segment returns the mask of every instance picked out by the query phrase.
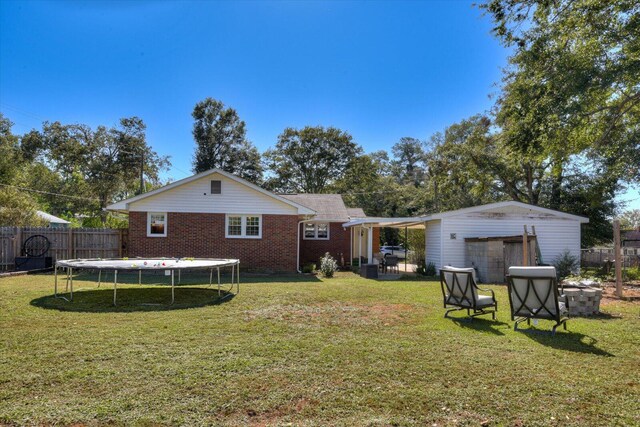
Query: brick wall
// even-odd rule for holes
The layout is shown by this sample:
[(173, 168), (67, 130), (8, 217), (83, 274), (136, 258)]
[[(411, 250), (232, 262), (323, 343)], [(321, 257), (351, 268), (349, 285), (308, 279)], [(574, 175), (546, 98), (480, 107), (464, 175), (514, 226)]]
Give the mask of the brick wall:
[(297, 236), (296, 227), (298, 220), (297, 215), (262, 215), (262, 239), (225, 239), (225, 214), (177, 213), (169, 212), (167, 219), (167, 237), (147, 237), (147, 212), (129, 212), (129, 257), (192, 257), (235, 258), (239, 259), (243, 268), (279, 271), (296, 271)]
[(350, 263), (350, 229), (343, 229), (341, 223), (330, 223), (330, 229), (329, 240), (303, 240), (302, 227), (300, 231), (300, 261), (302, 265), (309, 263), (319, 263), (319, 259), (328, 251), (337, 261), (340, 266), (343, 257), (345, 263)]

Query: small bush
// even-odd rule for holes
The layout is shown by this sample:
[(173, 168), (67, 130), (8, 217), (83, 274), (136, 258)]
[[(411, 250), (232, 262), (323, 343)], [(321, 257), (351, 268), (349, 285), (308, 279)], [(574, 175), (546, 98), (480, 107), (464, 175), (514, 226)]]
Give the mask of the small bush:
[(562, 280), (567, 277), (576, 272), (579, 266), (579, 261), (577, 257), (572, 254), (567, 248), (564, 252), (553, 260), (553, 264), (556, 269), (557, 279)]
[(640, 267), (631, 267), (626, 270), (626, 274), (627, 280), (631, 280), (635, 281), (636, 280), (640, 280)]
[(431, 276), (429, 277), (436, 276), (436, 267), (434, 263), (432, 262), (431, 262), (426, 266), (425, 271), (425, 276)]
[(308, 274), (313, 273), (316, 269), (316, 264), (314, 263), (308, 263), (302, 267), (302, 272)]
[(338, 265), (335, 259), (331, 256), (329, 252), (327, 252), (324, 257), (321, 258), (321, 263), (320, 270), (324, 277), (328, 278), (333, 277), (335, 272), (338, 268)]

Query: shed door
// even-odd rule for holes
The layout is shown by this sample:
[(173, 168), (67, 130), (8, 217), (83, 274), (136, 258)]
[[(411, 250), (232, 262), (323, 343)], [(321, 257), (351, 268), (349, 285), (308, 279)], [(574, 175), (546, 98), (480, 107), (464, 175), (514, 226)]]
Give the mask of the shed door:
[[(504, 242), (504, 274), (507, 275), (509, 267), (514, 266), (523, 266), (523, 244), (520, 242)], [(528, 262), (529, 266), (536, 266), (535, 241), (531, 237), (528, 241), (529, 245), (528, 254), (529, 261)]]

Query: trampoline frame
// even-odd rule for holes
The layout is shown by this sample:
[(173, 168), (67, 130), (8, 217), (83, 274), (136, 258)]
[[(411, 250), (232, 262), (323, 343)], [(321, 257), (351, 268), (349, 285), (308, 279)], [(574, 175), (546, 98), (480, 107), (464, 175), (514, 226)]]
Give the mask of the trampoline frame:
[[(56, 261), (54, 269), (54, 297), (69, 302), (73, 302), (73, 270), (98, 270), (98, 289), (102, 284), (102, 271), (114, 271), (113, 294), (113, 305), (117, 306), (117, 279), (119, 270), (130, 271), (138, 271), (138, 284), (141, 285), (142, 270), (159, 271), (170, 271), (171, 283), (171, 306), (175, 301), (175, 271), (178, 270), (178, 284), (181, 284), (181, 270), (209, 270), (209, 287), (213, 286), (213, 271), (217, 270), (217, 282), (218, 298), (222, 295), (221, 268), (231, 267), (231, 283), (229, 289), (223, 291), (228, 295), (237, 295), (240, 290), (240, 261), (235, 259), (193, 258), (188, 259), (178, 258), (129, 258), (125, 259), (118, 258), (98, 259), (73, 259)], [(162, 266), (161, 268), (151, 267), (138, 268), (135, 262), (131, 267), (107, 265), (103, 267), (90, 264), (91, 261), (136, 261), (140, 262), (151, 261), (155, 262), (172, 261), (187, 261), (180, 266), (172, 265)], [(58, 268), (66, 272), (66, 280), (65, 293), (69, 293), (68, 298), (58, 293)], [(189, 266), (188, 261), (200, 261), (223, 262), (207, 266)], [(79, 261), (89, 264), (80, 266), (72, 264)], [(231, 293), (235, 285), (236, 293)]]

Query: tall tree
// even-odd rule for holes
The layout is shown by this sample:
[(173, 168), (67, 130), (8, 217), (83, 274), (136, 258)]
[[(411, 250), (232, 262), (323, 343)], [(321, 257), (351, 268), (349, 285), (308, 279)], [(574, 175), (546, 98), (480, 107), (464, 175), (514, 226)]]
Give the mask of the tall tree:
[[(104, 223), (107, 217), (104, 208), (111, 202), (137, 193), (140, 185), (140, 174), (148, 185), (152, 187), (160, 184), (159, 173), (170, 165), (168, 157), (159, 156), (146, 142), (146, 127), (140, 117), (122, 118), (118, 126), (111, 128), (99, 126), (94, 130), (88, 126), (80, 124), (65, 125), (58, 122), (43, 124), (42, 132), (31, 132), (23, 137), (23, 150), (29, 158), (36, 159), (48, 168), (35, 168), (34, 175), (38, 177), (40, 186), (49, 186), (48, 191), (78, 196), (76, 198), (40, 197), (51, 207), (54, 213), (72, 212), (77, 213), (98, 214)], [(49, 174), (47, 169), (54, 171), (53, 177)]]
[(325, 128), (321, 126), (312, 127), (308, 126), (301, 129), (287, 128), (279, 136), (275, 148), (267, 151), (264, 155), (265, 161), (273, 176), (267, 181), (267, 185), (274, 190), (286, 192), (321, 193), (325, 192), (336, 180), (340, 179), (353, 159), (362, 152), (361, 147), (354, 143), (351, 135), (339, 129), (332, 127)]
[(634, 229), (640, 230), (640, 209), (631, 209), (622, 213), (619, 217), (622, 229), (625, 230), (636, 230)]
[(23, 170), (28, 165), (20, 151), (19, 137), (12, 132), (13, 123), (0, 112), (0, 226), (32, 226), (43, 225), (41, 220), (36, 216), (37, 204), (29, 193), (19, 188), (25, 184), (20, 180), (24, 177)]
[(564, 167), (573, 155), (598, 157), (609, 166), (607, 172), (626, 182), (640, 182), (640, 60), (640, 3), (635, 0), (560, 0), (548, 1), (526, 0), (489, 0), (482, 6), (495, 21), (494, 34), (507, 46), (513, 49), (503, 80), (502, 91), (496, 106), (496, 124), (501, 128), (505, 142), (519, 152), (548, 159), (551, 171), (551, 206), (556, 207), (565, 175)]
[(194, 119), (193, 134), (197, 146), (193, 161), (193, 170), (197, 173), (211, 169), (218, 168), (234, 174), (255, 183), (261, 183), (263, 171), (259, 152), (246, 137), (246, 126), (233, 108), (227, 107), (220, 101), (211, 98), (207, 98), (197, 103), (192, 113)]
[(418, 187), (423, 183), (425, 170), (424, 164), (425, 156), (425, 144), (418, 139), (410, 137), (402, 137), (392, 148), (394, 159), (393, 164), (400, 183), (411, 183), (414, 187)]

